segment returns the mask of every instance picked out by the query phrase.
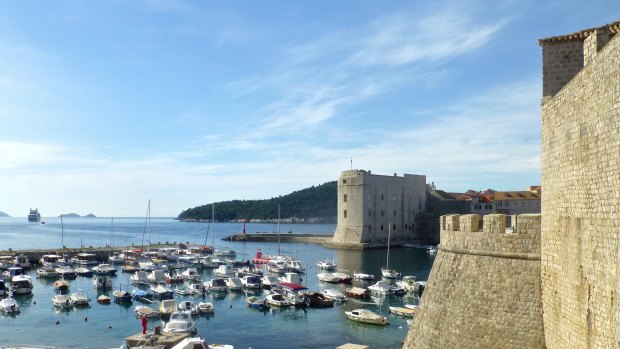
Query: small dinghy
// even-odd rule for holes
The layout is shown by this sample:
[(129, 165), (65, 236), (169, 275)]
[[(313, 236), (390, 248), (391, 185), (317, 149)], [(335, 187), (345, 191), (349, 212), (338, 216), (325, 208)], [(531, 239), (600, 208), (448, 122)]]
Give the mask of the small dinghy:
[(212, 303), (208, 302), (199, 302), (198, 305), (199, 312), (203, 314), (211, 314), (214, 312), (214, 308)]
[(351, 311), (345, 312), (346, 315), (350, 320), (363, 323), (378, 325), (388, 325), (389, 323), (387, 317), (379, 315), (369, 310), (365, 309), (356, 309)]
[(101, 295), (97, 298), (97, 302), (101, 304), (110, 304), (111, 298), (105, 295)]
[(52, 298), (52, 302), (55, 307), (62, 309), (67, 309), (72, 308), (74, 304), (70, 297), (66, 295), (56, 295)]
[(157, 318), (161, 315), (158, 311), (147, 306), (140, 305), (136, 305), (138, 306), (135, 306), (134, 311), (137, 315), (139, 317), (145, 316), (148, 318)]

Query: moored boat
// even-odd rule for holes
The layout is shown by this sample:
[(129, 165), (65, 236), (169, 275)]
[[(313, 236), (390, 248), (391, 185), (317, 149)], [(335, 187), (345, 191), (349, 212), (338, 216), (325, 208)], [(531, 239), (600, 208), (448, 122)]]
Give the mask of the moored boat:
[(346, 296), (339, 291), (334, 289), (326, 289), (321, 291), (322, 294), (329, 299), (331, 299), (335, 301), (336, 302), (343, 302), (347, 300)]
[(374, 275), (370, 274), (363, 273), (354, 271), (353, 276), (355, 279), (362, 280), (374, 280)]
[(196, 322), (192, 318), (190, 312), (186, 311), (178, 311), (171, 314), (170, 319), (164, 327), (162, 331), (165, 333), (195, 333), (197, 330), (196, 326)]
[(316, 263), (320, 270), (321, 269), (330, 271), (331, 270), (336, 270), (337, 266), (332, 259), (332, 261), (325, 259), (327, 260), (323, 260)]
[(58, 280), (54, 282), (54, 286), (56, 290), (61, 292), (65, 292), (69, 290), (69, 283), (65, 280)]
[(265, 309), (269, 307), (269, 305), (266, 300), (263, 300), (256, 296), (251, 296), (247, 298), (246, 297), (246, 302), (248, 305), (248, 307), (259, 309)]
[(177, 310), (177, 304), (175, 300), (173, 299), (165, 299), (167, 300), (162, 300), (158, 308), (159, 312), (163, 315), (170, 315)]
[(351, 297), (349, 298), (365, 299), (369, 297), (371, 292), (367, 289), (365, 289), (357, 287), (353, 287), (346, 290), (345, 291), (346, 296)]
[(367, 309), (356, 309), (354, 310), (345, 312), (346, 315), (350, 320), (363, 323), (378, 325), (388, 325), (389, 323), (387, 317), (379, 315)]
[(31, 294), (33, 289), (33, 285), (30, 276), (24, 275), (18, 275), (13, 277), (11, 282), (10, 291), (15, 295), (20, 295)]
[(324, 295), (322, 293), (312, 292), (310, 293), (306, 293), (307, 298), (308, 297), (310, 304), (310, 306), (317, 307), (330, 307), (334, 305), (334, 301), (333, 299), (329, 299)]
[(73, 307), (73, 302), (69, 296), (60, 294), (61, 295), (57, 295), (53, 296), (52, 301), (53, 305), (58, 308), (63, 309), (68, 309)]
[(12, 294), (10, 294), (8, 298), (3, 298), (5, 299), (0, 300), (0, 311), (1, 311), (6, 314), (13, 315), (19, 314), (21, 312), (21, 308), (20, 307), (17, 303)]
[(271, 305), (279, 307), (286, 307), (291, 305), (290, 301), (283, 296), (283, 295), (277, 293), (273, 293), (269, 295), (268, 295), (266, 299), (266, 302)]
[(97, 297), (97, 302), (101, 304), (110, 304), (111, 298), (106, 295), (101, 295)]
[(87, 295), (87, 294), (80, 290), (78, 290), (78, 292), (73, 293), (69, 296), (75, 306), (77, 307), (82, 306), (89, 306), (90, 304), (90, 300)]
[(214, 308), (212, 303), (208, 302), (202, 302), (198, 303), (198, 309), (200, 313), (205, 314), (211, 314), (214, 312)]
[(140, 305), (136, 305), (134, 308), (134, 312), (136, 313), (138, 317), (146, 316), (148, 318), (156, 318), (160, 317), (160, 313), (156, 310), (147, 306)]
[(394, 314), (412, 318), (416, 315), (417, 309), (410, 309), (405, 307), (401, 307), (389, 306), (389, 311)]
[(48, 278), (52, 279), (60, 277), (61, 275), (56, 269), (56, 268), (49, 266), (44, 266), (42, 267), (37, 269), (36, 273), (38, 278)]
[(179, 303), (177, 307), (179, 311), (188, 311), (193, 315), (198, 315), (199, 311), (199, 310), (198, 306), (191, 301), (187, 300)]

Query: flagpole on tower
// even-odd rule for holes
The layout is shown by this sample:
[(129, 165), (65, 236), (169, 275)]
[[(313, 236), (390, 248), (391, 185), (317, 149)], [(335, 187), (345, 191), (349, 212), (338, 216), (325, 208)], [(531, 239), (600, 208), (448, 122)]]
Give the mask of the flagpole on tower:
[(351, 169), (352, 171), (352, 158), (351, 156), (350, 163)]

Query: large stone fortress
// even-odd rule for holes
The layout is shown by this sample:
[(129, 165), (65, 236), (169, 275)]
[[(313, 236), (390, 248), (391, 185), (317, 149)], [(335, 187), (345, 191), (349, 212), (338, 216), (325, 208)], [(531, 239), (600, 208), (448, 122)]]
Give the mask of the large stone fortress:
[(533, 215), (518, 216), (513, 233), (506, 233), (500, 228), (502, 219), (497, 216), (485, 217), (482, 232), (478, 230), (474, 218), (466, 216), (446, 216), (441, 218), (441, 244), (417, 317), (405, 343), (405, 348), (618, 348), (620, 340), (620, 40), (616, 35), (620, 30), (620, 21), (602, 27), (540, 40), (543, 51), (542, 149), (542, 214), (539, 233)]
[(391, 243), (400, 243), (404, 241), (410, 241), (414, 235), (416, 218), (425, 207), (426, 195), (426, 176), (406, 174), (402, 177), (396, 175), (392, 176), (377, 175), (365, 170), (350, 170), (341, 172), (338, 182), (338, 221), (336, 231), (331, 245), (344, 247), (364, 244), (372, 246), (383, 246), (387, 244), (389, 233)]

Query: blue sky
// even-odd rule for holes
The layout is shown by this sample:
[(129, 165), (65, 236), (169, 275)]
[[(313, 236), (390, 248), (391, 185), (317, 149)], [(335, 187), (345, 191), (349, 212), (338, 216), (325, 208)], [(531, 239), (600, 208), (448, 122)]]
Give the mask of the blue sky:
[(213, 201), (268, 198), (336, 179), (349, 165), (382, 174), (405, 173), (424, 174), (440, 188), (453, 192), (474, 189), (521, 190), (540, 181), (540, 139), (541, 51), (536, 39), (580, 30), (618, 20), (620, 2), (608, 0), (589, 3), (578, 1), (174, 1), (18, 1), (2, 3), (0, 13), (0, 210), (15, 216), (25, 216), (29, 207), (38, 207), (44, 216), (55, 216), (63, 212), (93, 213), (99, 216), (142, 216), (151, 198), (153, 216), (176, 216), (181, 210)]

